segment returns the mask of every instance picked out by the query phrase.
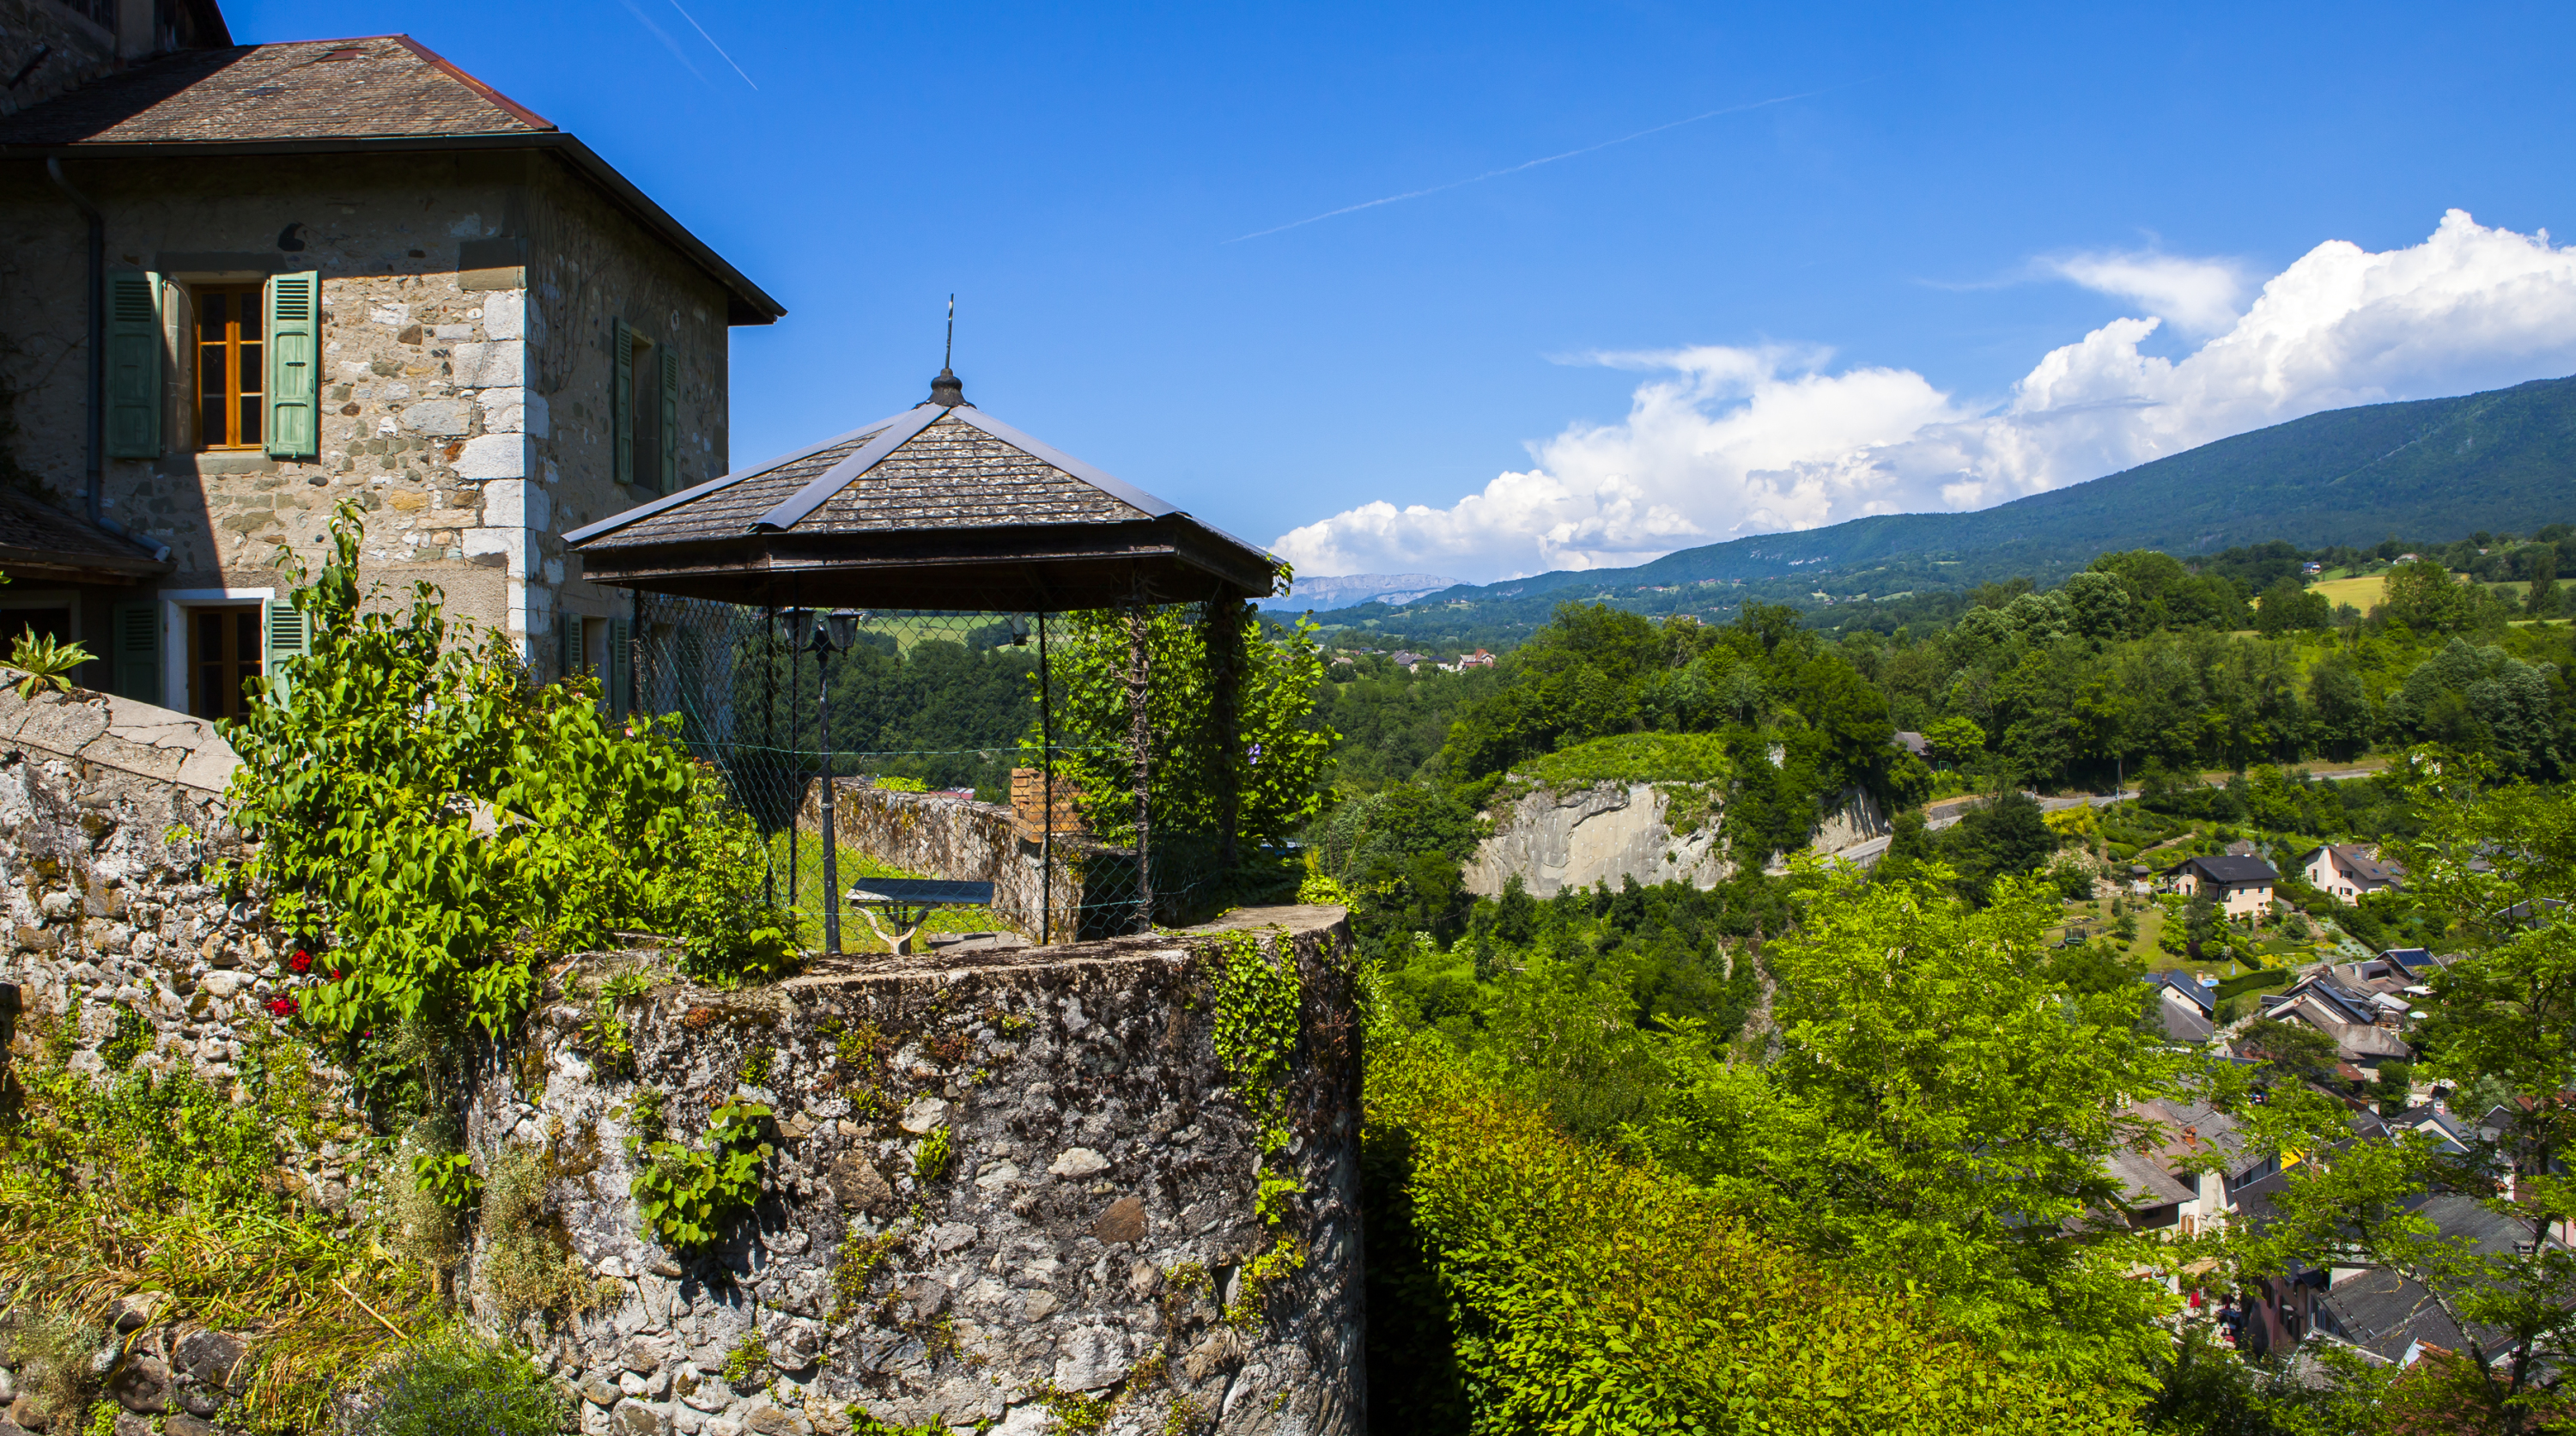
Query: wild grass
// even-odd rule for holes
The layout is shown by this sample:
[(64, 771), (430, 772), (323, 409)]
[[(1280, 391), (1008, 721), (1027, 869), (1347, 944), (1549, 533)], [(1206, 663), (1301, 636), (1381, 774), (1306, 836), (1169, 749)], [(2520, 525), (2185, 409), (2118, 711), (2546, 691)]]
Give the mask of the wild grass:
[(244, 1413), (254, 1429), (277, 1432), (315, 1429), (325, 1423), (334, 1389), (411, 1334), (400, 1326), (432, 1296), (426, 1272), (349, 1223), (287, 1191), (273, 1118), (258, 1107), (238, 1107), (183, 1069), (161, 1077), (140, 1070), (97, 1081), (48, 1062), (19, 1070), (19, 1097), (0, 1125), (0, 1287), (14, 1294), (12, 1320), (40, 1330), (103, 1332), (110, 1303), (135, 1291), (167, 1293), (160, 1320), (185, 1319), (253, 1336)]

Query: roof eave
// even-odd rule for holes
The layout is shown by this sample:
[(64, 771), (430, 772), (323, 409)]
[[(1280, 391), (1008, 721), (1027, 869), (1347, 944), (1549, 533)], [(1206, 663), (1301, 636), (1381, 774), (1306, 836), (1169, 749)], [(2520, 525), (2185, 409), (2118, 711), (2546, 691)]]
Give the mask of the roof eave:
[(786, 314), (784, 307), (725, 260), (576, 137), (560, 131), (498, 134), (298, 137), (266, 140), (83, 142), (70, 144), (0, 146), (0, 158), (148, 159), (317, 154), (535, 150), (551, 152), (606, 191), (614, 202), (687, 256), (728, 290), (728, 325), (737, 326), (769, 325)]
[(0, 545), (0, 571), (22, 578), (91, 583), (132, 583), (171, 572), (174, 565), (139, 554), (131, 558), (96, 554)]
[[(692, 587), (807, 581), (818, 587), (872, 581), (936, 583), (945, 574), (1015, 572), (1144, 564), (1168, 564), (1200, 577), (1191, 587), (1256, 592), (1271, 577), (1270, 557), (1178, 514), (1159, 519), (1111, 524), (1017, 525), (941, 530), (915, 528), (821, 535), (780, 532), (747, 533), (726, 539), (578, 548), (586, 581), (676, 593)], [(1030, 606), (1054, 610), (1098, 605), (1045, 602)], [(1199, 595), (1148, 595), (1151, 602)]]

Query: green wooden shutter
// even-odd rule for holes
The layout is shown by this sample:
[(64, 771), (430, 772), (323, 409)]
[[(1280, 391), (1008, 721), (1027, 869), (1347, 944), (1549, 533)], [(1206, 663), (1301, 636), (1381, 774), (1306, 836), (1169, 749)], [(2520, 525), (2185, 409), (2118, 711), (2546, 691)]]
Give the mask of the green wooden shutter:
[(110, 643), (111, 689), (116, 695), (158, 705), (163, 703), (161, 681), (159, 604), (151, 601), (120, 603), (112, 609)]
[(306, 458), (318, 456), (318, 274), (310, 271), (275, 275), (268, 281), (266, 292), (267, 434), (266, 451), (271, 457)]
[(118, 458), (154, 458), (160, 454), (160, 430), (164, 395), (162, 371), (163, 342), (159, 306), (160, 276), (143, 271), (119, 271), (108, 275), (106, 342), (106, 453)]
[(585, 667), (582, 638), (583, 630), (581, 615), (566, 612), (558, 615), (558, 677), (569, 679)]
[(266, 625), (267, 639), (262, 671), (268, 680), (267, 692), (272, 701), (282, 703), (289, 695), (293, 681), (292, 668), (285, 660), (309, 655), (312, 646), (307, 616), (287, 601), (272, 600), (266, 604)]
[(679, 367), (673, 347), (667, 343), (656, 347), (659, 364), (660, 422), (659, 429), (658, 490), (666, 495), (679, 489), (679, 432), (678, 421)]
[(625, 321), (616, 318), (613, 322), (613, 375), (611, 404), (614, 450), (614, 480), (622, 485), (635, 483), (634, 422), (632, 386), (634, 334)]
[(623, 717), (630, 711), (633, 668), (632, 651), (633, 623), (629, 618), (612, 618), (608, 625), (609, 652), (604, 665), (605, 695), (608, 711), (612, 717)]

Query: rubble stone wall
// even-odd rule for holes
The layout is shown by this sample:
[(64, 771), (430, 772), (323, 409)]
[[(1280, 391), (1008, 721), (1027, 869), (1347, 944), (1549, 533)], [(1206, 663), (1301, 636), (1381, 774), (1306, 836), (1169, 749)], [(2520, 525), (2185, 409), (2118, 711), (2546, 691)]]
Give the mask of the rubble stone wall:
[[(583, 978), (656, 955), (594, 956), (558, 976), (524, 1041), (479, 1064), (466, 1119), (468, 1145), (484, 1177), (512, 1147), (541, 1154), (558, 1234), (602, 1299), (566, 1320), (520, 1328), (571, 1390), (591, 1436), (805, 1436), (932, 1420), (1034, 1436), (1077, 1400), (1110, 1406), (1105, 1430), (1354, 1436), (1365, 1427), (1357, 1177), (1358, 1061), (1346, 925), (1338, 908), (1244, 910), (1212, 927), (1081, 945), (947, 948), (926, 957), (850, 959), (773, 986), (727, 991), (664, 980), (622, 1008), (634, 1045), (630, 1076), (593, 1046)], [(233, 848), (220, 793), (238, 759), (204, 721), (100, 694), (20, 699), (0, 689), (0, 898), (10, 939), (0, 970), (0, 1038), (15, 1059), (35, 1056), (40, 1027), (70, 1039), (75, 1069), (96, 1073), (120, 1008), (146, 1017), (151, 1043), (134, 1065), (234, 1082), (246, 1048), (276, 1037), (264, 1003), (304, 982), (283, 967), (283, 936), (205, 881), (204, 860)], [(1303, 993), (1284, 1108), (1300, 1196), (1277, 1231), (1256, 1217), (1259, 1134), (1215, 1050), (1216, 974), (1250, 941), (1289, 954)], [(634, 1198), (638, 1139), (699, 1145), (711, 1108), (739, 1094), (774, 1109), (760, 1202), (709, 1251), (677, 1254), (646, 1235)], [(206, 1436), (241, 1348), (232, 1336), (132, 1312), (136, 1340), (111, 1391), (176, 1436)], [(357, 1159), (359, 1130), (342, 1125), (307, 1149), (287, 1132), (290, 1188), (333, 1211), (377, 1202), (388, 1175)], [(1295, 1269), (1259, 1304), (1245, 1303), (1245, 1266), (1286, 1234)], [(485, 1275), (490, 1233), (478, 1233), (460, 1288), (498, 1326)], [(953, 1154), (946, 1172), (924, 1174), (921, 1156), (940, 1132)], [(729, 1363), (755, 1334), (769, 1356), (754, 1372)], [(649, 1090), (662, 1108), (651, 1131), (637, 1102)]]
[[(1027, 1436), (1054, 1428), (1049, 1400), (1114, 1401), (1108, 1431), (1206, 1430), (1323, 1435), (1364, 1430), (1357, 1175), (1357, 1030), (1351, 1025), (1347, 932), (1338, 908), (1238, 912), (1229, 926), (1287, 946), (1304, 982), (1303, 1030), (1288, 1111), (1302, 1196), (1287, 1227), (1304, 1265), (1255, 1309), (1224, 1318), (1243, 1290), (1245, 1264), (1275, 1241), (1255, 1215), (1256, 1127), (1213, 1050), (1218, 929), (1046, 948), (949, 949), (932, 958), (877, 959), (745, 994), (673, 985), (645, 996), (634, 1016), (639, 1078), (607, 1080), (572, 1040), (585, 1015), (570, 1003), (549, 1009), (545, 1063), (494, 1062), (469, 1116), (469, 1144), (486, 1167), (508, 1145), (539, 1149), (562, 1178), (555, 1194), (574, 1254), (611, 1283), (609, 1304), (535, 1340), (583, 1395), (586, 1432), (704, 1436), (845, 1430), (851, 1405), (896, 1426), (938, 1420)], [(775, 1108), (780, 1151), (755, 1216), (709, 1253), (673, 1254), (642, 1232), (632, 1194), (636, 1105), (643, 1087), (665, 1093), (661, 1122), (682, 1141), (704, 1128), (710, 1108), (738, 1092)], [(748, 1379), (725, 1380), (726, 1360), (756, 1334), (770, 1359)], [(941, 1131), (954, 1152), (950, 1171), (926, 1178), (917, 1164)], [(884, 1253), (863, 1281), (846, 1277), (870, 1250)]]

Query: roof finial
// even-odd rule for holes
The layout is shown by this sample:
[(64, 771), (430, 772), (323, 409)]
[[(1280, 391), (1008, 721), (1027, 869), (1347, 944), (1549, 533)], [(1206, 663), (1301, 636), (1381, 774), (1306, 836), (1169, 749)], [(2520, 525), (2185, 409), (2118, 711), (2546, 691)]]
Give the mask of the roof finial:
[(952, 408), (963, 404), (962, 382), (953, 373), (953, 348), (955, 295), (949, 296), (947, 323), (947, 340), (943, 355), (943, 367), (941, 373), (932, 381), (930, 402), (945, 408)]

